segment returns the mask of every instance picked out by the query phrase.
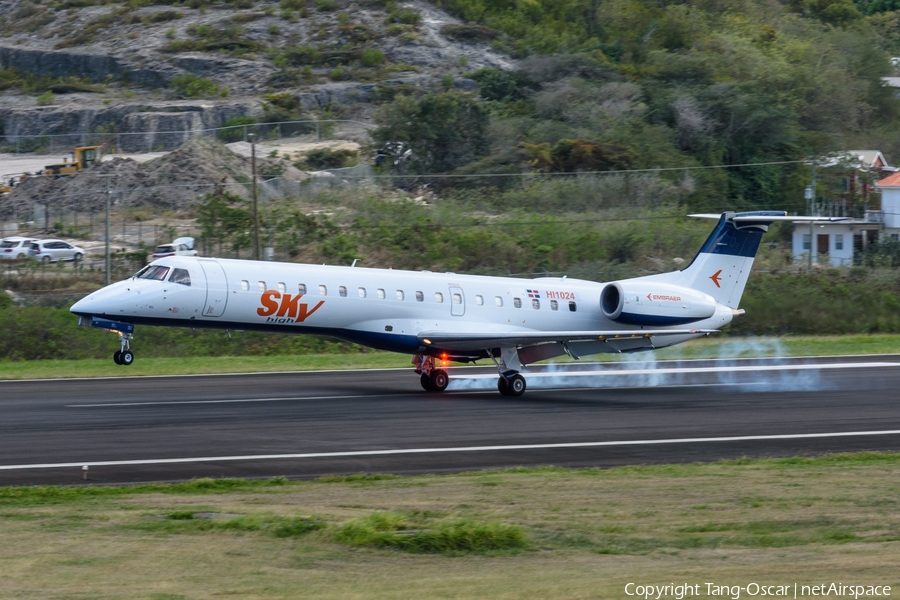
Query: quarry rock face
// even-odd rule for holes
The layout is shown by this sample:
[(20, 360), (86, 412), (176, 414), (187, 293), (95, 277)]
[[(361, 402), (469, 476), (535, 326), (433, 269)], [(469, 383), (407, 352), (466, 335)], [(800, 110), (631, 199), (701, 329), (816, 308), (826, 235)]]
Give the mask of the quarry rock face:
[[(232, 117), (259, 116), (262, 112), (258, 102), (246, 100), (238, 102), (232, 101), (136, 103), (110, 106), (73, 102), (63, 105), (0, 110), (0, 116), (4, 124), (6, 145), (14, 145), (18, 138), (30, 138), (36, 136), (70, 134), (74, 132), (95, 132), (102, 128), (121, 134), (118, 141), (123, 151), (147, 151), (148, 143), (154, 148), (163, 145), (167, 150), (176, 147), (187, 141), (189, 131), (220, 127)], [(81, 135), (75, 133), (72, 139), (58, 140), (58, 145), (63, 146), (82, 143)], [(179, 132), (177, 139), (169, 139), (168, 132)]]
[(115, 81), (126, 81), (150, 87), (165, 87), (178, 70), (160, 63), (153, 68), (141, 68), (124, 63), (121, 59), (109, 54), (101, 54), (84, 51), (37, 49), (19, 48), (0, 45), (0, 67), (11, 68), (41, 76), (58, 77), (75, 76), (97, 82), (106, 81), (109, 75)]

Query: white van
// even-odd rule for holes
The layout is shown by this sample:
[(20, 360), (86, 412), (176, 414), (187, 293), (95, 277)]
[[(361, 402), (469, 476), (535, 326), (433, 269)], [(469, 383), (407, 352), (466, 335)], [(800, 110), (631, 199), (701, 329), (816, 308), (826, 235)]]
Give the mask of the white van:
[(197, 256), (198, 252), (194, 248), (195, 239), (191, 237), (182, 237), (175, 240), (169, 244), (165, 244), (157, 246), (150, 258), (151, 261), (168, 256)]
[(35, 238), (29, 238), (18, 236), (12, 236), (3, 239), (0, 243), (0, 259), (20, 259), (28, 257), (31, 249), (31, 243), (39, 241)]

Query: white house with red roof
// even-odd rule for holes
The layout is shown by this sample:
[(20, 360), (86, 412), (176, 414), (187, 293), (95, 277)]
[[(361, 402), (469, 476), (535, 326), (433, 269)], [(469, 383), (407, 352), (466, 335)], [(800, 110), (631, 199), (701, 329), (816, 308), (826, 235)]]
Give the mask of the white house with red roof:
[[(851, 150), (836, 158), (833, 162), (825, 161), (819, 162), (819, 166), (832, 166), (843, 163), (853, 165), (853, 170), (845, 180), (845, 192), (837, 195), (840, 199), (857, 194), (866, 203), (872, 193), (881, 193), (882, 210), (866, 210), (863, 217), (843, 221), (814, 224), (811, 228), (809, 223), (795, 222), (792, 239), (793, 257), (799, 262), (808, 260), (809, 253), (813, 252), (813, 262), (834, 266), (853, 265), (855, 253), (864, 251), (869, 244), (876, 243), (885, 235), (897, 240), (900, 235), (900, 172), (889, 165), (881, 152), (876, 150)], [(868, 183), (872, 176), (888, 175), (873, 184)], [(841, 216), (841, 212), (833, 212), (825, 216)], [(832, 210), (838, 209), (838, 202), (833, 202)]]

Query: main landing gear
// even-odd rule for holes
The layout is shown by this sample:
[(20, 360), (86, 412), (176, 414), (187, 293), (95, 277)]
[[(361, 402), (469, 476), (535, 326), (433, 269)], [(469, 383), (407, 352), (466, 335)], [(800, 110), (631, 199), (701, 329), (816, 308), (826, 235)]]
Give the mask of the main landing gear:
[(509, 396), (520, 396), (526, 391), (526, 382), (524, 377), (520, 374), (512, 371), (510, 375), (501, 374), (498, 380), (498, 390), (502, 395)]
[(501, 347), (501, 361), (498, 363), (492, 352), (489, 353), (491, 357), (498, 369), (500, 375), (497, 384), (498, 390), (502, 395), (517, 397), (523, 395), (527, 387), (525, 379), (519, 372), (522, 367), (521, 363), (518, 357), (517, 348), (513, 347)]
[(416, 373), (420, 374), (420, 382), (424, 390), (431, 392), (443, 392), (449, 384), (449, 375), (447, 371), (436, 367), (434, 357), (430, 356), (415, 355), (413, 358)]
[(134, 360), (134, 355), (130, 348), (130, 341), (133, 336), (129, 333), (120, 333), (120, 341), (121, 349), (115, 352), (113, 356), (114, 362), (119, 365), (128, 366), (132, 364)]
[[(517, 347), (501, 348), (500, 362), (498, 362), (492, 351), (487, 350), (498, 369), (499, 375), (497, 386), (498, 390), (502, 395), (516, 397), (523, 395), (527, 387), (526, 380), (520, 373), (522, 366), (518, 357)], [(413, 357), (412, 362), (415, 366), (415, 372), (420, 375), (420, 382), (424, 390), (431, 392), (443, 392), (449, 384), (449, 375), (446, 370), (437, 366), (435, 357), (418, 354)]]

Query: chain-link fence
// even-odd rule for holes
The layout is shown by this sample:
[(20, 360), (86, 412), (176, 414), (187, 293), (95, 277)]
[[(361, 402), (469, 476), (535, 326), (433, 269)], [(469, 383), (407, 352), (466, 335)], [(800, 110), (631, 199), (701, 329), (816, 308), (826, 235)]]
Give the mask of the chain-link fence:
[(316, 139), (332, 139), (339, 130), (341, 135), (362, 136), (373, 125), (351, 120), (302, 120), (270, 123), (251, 123), (218, 128), (165, 131), (121, 132), (87, 132), (63, 134), (23, 135), (0, 135), (0, 153), (14, 153), (57, 154), (71, 151), (74, 147), (104, 145), (107, 153), (120, 152), (131, 153), (160, 152), (173, 150), (196, 137), (214, 137), (225, 143), (249, 141), (252, 134), (257, 142), (275, 142), (307, 135)]

